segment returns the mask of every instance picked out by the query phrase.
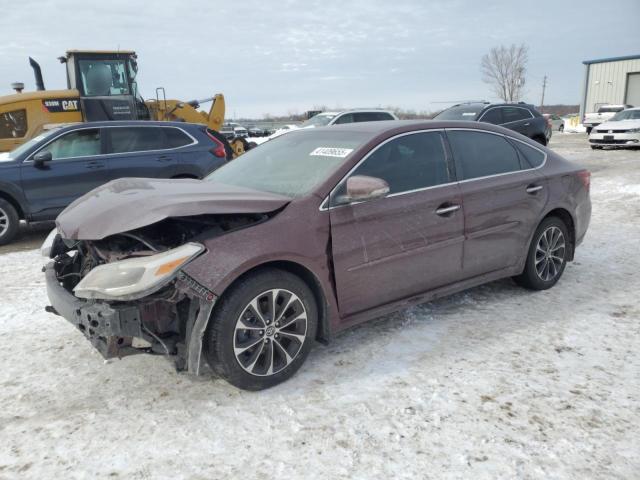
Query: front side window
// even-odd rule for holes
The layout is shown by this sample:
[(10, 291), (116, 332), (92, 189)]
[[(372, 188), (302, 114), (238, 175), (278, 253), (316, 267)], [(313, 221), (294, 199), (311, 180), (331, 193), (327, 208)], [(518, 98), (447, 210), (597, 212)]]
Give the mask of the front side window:
[(28, 129), (26, 109), (20, 109), (8, 112), (0, 113), (0, 139), (24, 138)]
[(532, 118), (532, 116), (526, 109), (514, 107), (502, 107), (503, 123), (508, 123)]
[(114, 128), (109, 128), (109, 153), (119, 153), (140, 152), (154, 150), (160, 150), (165, 148), (164, 139), (161, 129), (152, 127), (118, 127)]
[(126, 64), (124, 60), (111, 59), (107, 60), (79, 60), (79, 67), (83, 92), (87, 96), (97, 96), (126, 95), (130, 94), (126, 72)]
[(504, 137), (490, 133), (460, 130), (449, 130), (447, 134), (455, 161), (457, 175), (459, 180), (465, 180), (521, 170), (520, 162), (516, 150)]
[[(443, 184), (450, 181), (442, 135), (438, 132), (423, 132), (401, 136), (382, 145), (376, 150), (361, 164), (354, 171), (350, 176), (360, 175), (374, 177), (385, 180), (389, 186), (389, 194), (405, 192)], [(339, 204), (342, 198), (345, 198), (346, 180), (335, 191), (332, 197), (332, 205)]]
[(79, 130), (68, 133), (55, 140), (41, 150), (50, 152), (53, 160), (89, 156), (100, 155), (101, 151), (100, 129), (87, 129), (85, 130)]

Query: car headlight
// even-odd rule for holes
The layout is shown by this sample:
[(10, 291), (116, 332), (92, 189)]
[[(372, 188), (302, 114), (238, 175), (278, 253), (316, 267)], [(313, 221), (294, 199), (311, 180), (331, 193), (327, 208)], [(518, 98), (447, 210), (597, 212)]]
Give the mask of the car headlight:
[(74, 288), (74, 292), (77, 297), (90, 299), (121, 300), (130, 300), (144, 297), (163, 287), (175, 277), (179, 269), (205, 250), (203, 245), (196, 243), (188, 243), (177, 248), (153, 255), (123, 260), (98, 266), (91, 270)]
[(640, 133), (640, 128), (633, 128), (628, 130), (627, 129), (627, 133)]
[(52, 249), (55, 239), (58, 234), (57, 228), (54, 228), (48, 235), (44, 241), (40, 249), (41, 255), (47, 258), (50, 258), (51, 249)]

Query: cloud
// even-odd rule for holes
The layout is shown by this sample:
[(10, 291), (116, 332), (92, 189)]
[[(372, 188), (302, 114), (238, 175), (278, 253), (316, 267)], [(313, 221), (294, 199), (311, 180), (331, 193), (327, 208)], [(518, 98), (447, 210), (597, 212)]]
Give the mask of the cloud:
[[(22, 80), (33, 89), (33, 75), (26, 59), (30, 54), (41, 63), (47, 88), (66, 88), (64, 67), (55, 60), (68, 49), (133, 49), (138, 52), (140, 71), (138, 79), (142, 94), (153, 98), (157, 86), (164, 86), (169, 97), (187, 100), (225, 93), (229, 113), (244, 116), (302, 111), (319, 104), (332, 106), (395, 105), (420, 110), (440, 107), (431, 103), (449, 99), (490, 98), (489, 88), (480, 81), (479, 57), (497, 44), (524, 43), (530, 44), (530, 101), (537, 102), (542, 75), (549, 75), (548, 101), (578, 103), (583, 75), (582, 59), (637, 53), (640, 36), (635, 20), (640, 17), (640, 1), (622, 0), (613, 5), (594, 0), (583, 1), (578, 8), (569, 2), (541, 2), (540, 13), (552, 8), (553, 15), (525, 14), (518, 2), (500, 0), (493, 3), (455, 0), (436, 1), (384, 0), (290, 0), (254, 1), (159, 0), (145, 6), (124, 0), (96, 3), (77, 0), (23, 0), (18, 8), (4, 10), (0, 25), (3, 41), (0, 45), (0, 93), (10, 93), (9, 83)], [(591, 33), (601, 28), (601, 19), (610, 17), (612, 8), (625, 14), (616, 16), (616, 28), (608, 30), (606, 43)]]

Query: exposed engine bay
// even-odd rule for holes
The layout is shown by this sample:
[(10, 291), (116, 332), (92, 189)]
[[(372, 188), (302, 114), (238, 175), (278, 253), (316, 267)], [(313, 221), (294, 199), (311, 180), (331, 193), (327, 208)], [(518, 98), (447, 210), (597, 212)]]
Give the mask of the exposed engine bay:
[[(58, 236), (51, 247), (50, 257), (54, 259), (53, 268), (57, 282), (67, 293), (75, 295), (75, 302), (82, 302), (82, 308), (77, 308), (73, 313), (73, 322), (102, 354), (106, 358), (119, 357), (139, 353), (152, 353), (176, 355), (176, 366), (181, 371), (189, 366), (189, 343), (198, 321), (206, 326), (215, 298), (212, 292), (179, 270), (165, 283), (147, 295), (135, 298), (109, 299), (102, 298), (81, 300), (75, 289), (86, 276), (100, 266), (165, 254), (190, 245), (201, 245), (201, 241), (265, 221), (269, 218), (269, 214), (218, 214), (170, 218), (132, 231), (114, 234), (101, 240), (76, 240), (62, 239)], [(201, 339), (205, 329), (201, 328), (199, 334)]]

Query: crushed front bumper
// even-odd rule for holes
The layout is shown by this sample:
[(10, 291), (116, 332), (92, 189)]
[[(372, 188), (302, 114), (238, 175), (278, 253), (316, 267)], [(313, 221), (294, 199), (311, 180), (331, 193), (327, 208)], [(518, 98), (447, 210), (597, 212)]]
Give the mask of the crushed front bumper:
[(216, 298), (207, 290), (185, 274), (180, 273), (175, 288), (186, 293), (191, 303), (184, 320), (184, 338), (177, 342), (165, 342), (149, 328), (145, 327), (144, 319), (146, 314), (144, 305), (136, 302), (124, 302), (112, 303), (78, 298), (64, 288), (57, 279), (54, 262), (50, 262), (44, 269), (48, 296), (51, 306), (46, 310), (61, 316), (78, 328), (105, 359), (143, 353), (175, 355), (177, 368), (197, 375), (200, 373), (203, 361), (202, 356), (203, 338)]

